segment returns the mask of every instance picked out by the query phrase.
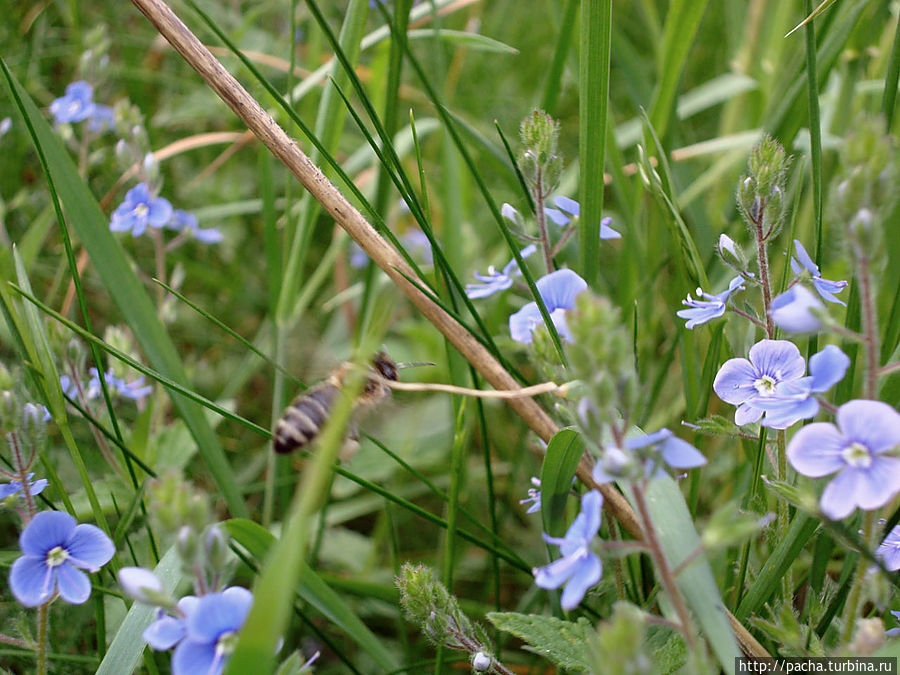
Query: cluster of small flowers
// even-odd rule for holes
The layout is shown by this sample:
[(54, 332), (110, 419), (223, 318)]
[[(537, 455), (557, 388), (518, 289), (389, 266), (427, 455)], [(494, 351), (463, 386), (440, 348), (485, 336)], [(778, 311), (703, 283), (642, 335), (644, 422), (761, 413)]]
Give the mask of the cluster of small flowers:
[[(104, 374), (104, 380), (111, 395), (118, 395), (131, 400), (137, 401), (152, 393), (152, 385), (145, 385), (143, 376), (129, 382), (115, 375), (112, 369), (108, 369)], [(86, 400), (92, 400), (99, 398), (102, 394), (102, 390), (98, 370), (92, 367), (88, 371), (90, 377), (86, 386), (82, 387)], [(69, 375), (60, 375), (60, 386), (64, 394), (74, 399), (78, 399), (78, 387)]]
[[(803, 427), (794, 434), (787, 447), (787, 459), (799, 474), (814, 478), (837, 474), (825, 488), (820, 499), (820, 507), (825, 515), (834, 520), (845, 518), (857, 508), (872, 510), (885, 506), (900, 490), (900, 460), (892, 455), (900, 442), (900, 414), (888, 404), (873, 400), (852, 400), (835, 410), (836, 423), (818, 422)], [(844, 378), (851, 361), (836, 345), (829, 345), (810, 358), (808, 368), (796, 345), (786, 340), (763, 339), (751, 347), (747, 358), (731, 358), (720, 367), (712, 387), (722, 400), (737, 407), (734, 419), (736, 425), (741, 426), (759, 422), (764, 428), (787, 429), (800, 421), (814, 418), (823, 406), (820, 396)], [(827, 319), (823, 303), (800, 282), (805, 275), (809, 277), (816, 292), (827, 303), (845, 304), (834, 295), (847, 287), (847, 282), (826, 280), (799, 240), (794, 240), (796, 258), (791, 258), (791, 268), (797, 276), (787, 291), (773, 299), (769, 315), (775, 325), (789, 332), (813, 332), (821, 329)], [(689, 329), (723, 315), (730, 295), (743, 287), (743, 281), (753, 279), (744, 275), (734, 278), (724, 293), (711, 295), (698, 290), (705, 300), (688, 298), (683, 303), (691, 308), (677, 312)], [(742, 257), (733, 242), (723, 234), (718, 248), (728, 263), (727, 252), (735, 260)]]
[(89, 130), (93, 132), (101, 132), (114, 126), (114, 112), (110, 106), (99, 104), (93, 101), (93, 86), (85, 81), (77, 81), (67, 85), (65, 95), (51, 102), (49, 109), (56, 124), (75, 123), (87, 120)]
[(194, 238), (204, 243), (217, 243), (223, 240), (223, 234), (216, 228), (199, 228), (197, 217), (189, 212), (173, 208), (168, 200), (160, 196), (154, 196), (147, 183), (141, 182), (127, 192), (124, 200), (113, 212), (110, 225), (112, 231), (130, 231), (133, 237), (138, 237), (146, 231), (148, 226), (157, 229), (166, 228)]
[(208, 593), (200, 596), (188, 595), (176, 601), (168, 594), (159, 578), (152, 571), (139, 567), (123, 567), (118, 574), (119, 582), (125, 592), (140, 602), (158, 607), (156, 620), (144, 630), (143, 637), (152, 649), (159, 651), (174, 649), (171, 664), (173, 674), (203, 673), (218, 674), (222, 672), (225, 664), (235, 645), (237, 633), (243, 625), (253, 603), (253, 596), (247, 589), (237, 586), (228, 587), (221, 591)]

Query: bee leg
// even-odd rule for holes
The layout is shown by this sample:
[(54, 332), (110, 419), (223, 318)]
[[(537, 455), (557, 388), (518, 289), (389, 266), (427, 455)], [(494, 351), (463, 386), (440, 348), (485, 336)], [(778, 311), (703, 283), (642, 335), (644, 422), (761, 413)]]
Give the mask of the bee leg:
[(360, 436), (358, 427), (355, 423), (351, 423), (348, 432), (338, 453), (339, 458), (342, 463), (346, 463), (350, 462), (359, 450), (359, 440)]

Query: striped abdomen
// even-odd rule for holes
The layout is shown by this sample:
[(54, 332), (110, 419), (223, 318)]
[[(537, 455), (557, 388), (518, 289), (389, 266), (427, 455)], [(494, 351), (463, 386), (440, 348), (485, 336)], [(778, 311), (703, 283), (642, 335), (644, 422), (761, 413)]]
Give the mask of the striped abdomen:
[(310, 389), (298, 397), (288, 406), (276, 427), (273, 443), (275, 452), (283, 454), (289, 453), (310, 443), (320, 432), (330, 414), (339, 390), (335, 384), (324, 382)]

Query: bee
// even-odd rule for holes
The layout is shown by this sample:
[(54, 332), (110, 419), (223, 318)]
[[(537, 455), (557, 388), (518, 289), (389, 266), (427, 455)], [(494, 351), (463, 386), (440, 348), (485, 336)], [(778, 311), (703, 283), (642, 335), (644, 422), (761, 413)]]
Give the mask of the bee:
[[(308, 446), (319, 434), (330, 416), (350, 373), (354, 366), (351, 362), (346, 362), (330, 373), (327, 378), (296, 397), (286, 409), (276, 426), (273, 442), (275, 453), (286, 454)], [(373, 358), (371, 364), (371, 374), (367, 377), (362, 391), (355, 404), (356, 411), (374, 407), (390, 395), (389, 383), (398, 381), (398, 365), (384, 352), (379, 352)]]

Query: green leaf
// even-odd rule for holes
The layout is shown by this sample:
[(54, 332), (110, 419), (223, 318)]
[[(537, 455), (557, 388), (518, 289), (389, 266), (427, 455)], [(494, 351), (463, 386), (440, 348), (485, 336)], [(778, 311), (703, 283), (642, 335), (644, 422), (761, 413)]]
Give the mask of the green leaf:
[(817, 530), (819, 525), (819, 520), (799, 513), (793, 520), (786, 536), (778, 544), (774, 551), (768, 557), (756, 580), (742, 600), (735, 613), (735, 617), (740, 621), (758, 610), (780, 586), (784, 574), (796, 559), (800, 551)]
[[(100, 280), (108, 291), (152, 366), (164, 376), (180, 384), (187, 383), (187, 378), (180, 359), (167, 331), (158, 318), (155, 307), (134, 272), (128, 259), (109, 229), (109, 223), (88, 187), (79, 175), (71, 158), (30, 97), (13, 76), (4, 62), (0, 61), (7, 87), (23, 118), (27, 118), (36, 135), (34, 142), (40, 145), (46, 155), (50, 171), (71, 226), (92, 260)], [(201, 407), (183, 396), (169, 391), (172, 402), (194, 436), (203, 459), (213, 476), (231, 512), (240, 516), (248, 514), (240, 489), (222, 448), (203, 414)]]
[(543, 462), (541, 472), (541, 509), (544, 531), (553, 536), (562, 536), (565, 528), (565, 508), (571, 492), (573, 478), (579, 462), (585, 450), (585, 445), (581, 435), (571, 429), (562, 429), (550, 440)]
[[(677, 576), (676, 585), (693, 611), (702, 633), (725, 673), (734, 673), (734, 658), (741, 654), (731, 628), (725, 608), (709, 564), (704, 556), (696, 556), (702, 545), (683, 496), (676, 482), (667, 475), (650, 481), (646, 489), (645, 498), (650, 519), (666, 560), (673, 571), (688, 559), (694, 558)], [(629, 486), (625, 486), (630, 500), (635, 501), (633, 491)]]
[(407, 39), (438, 38), (458, 46), (478, 51), (512, 54), (519, 54), (518, 50), (504, 43), (477, 33), (444, 29), (425, 29), (411, 30), (407, 32)]
[[(378, 638), (361, 622), (356, 614), (332, 588), (304, 563), (301, 563), (299, 583), (295, 592), (305, 601), (314, 607), (339, 628), (358, 643), (384, 671), (393, 671), (397, 666), (396, 656), (385, 647), (383, 641)], [(244, 519), (231, 519), (222, 524), (234, 540), (242, 546), (258, 561), (263, 561), (276, 541), (275, 537), (258, 523)]]
[[(146, 644), (142, 636), (143, 631), (156, 619), (156, 607), (135, 602), (127, 613), (97, 671), (97, 675), (121, 675), (133, 672), (138, 665)], [(181, 561), (174, 547), (167, 551), (154, 570), (155, 575), (161, 580), (164, 589), (169, 593), (174, 595), (177, 587), (182, 578)]]
[(588, 642), (596, 636), (595, 629), (587, 619), (581, 617), (575, 622), (566, 621), (553, 617), (534, 615), (528, 615), (512, 612), (491, 612), (486, 615), (494, 626), (519, 638), (531, 646), (539, 653), (555, 663), (559, 668), (584, 672), (590, 672)]

